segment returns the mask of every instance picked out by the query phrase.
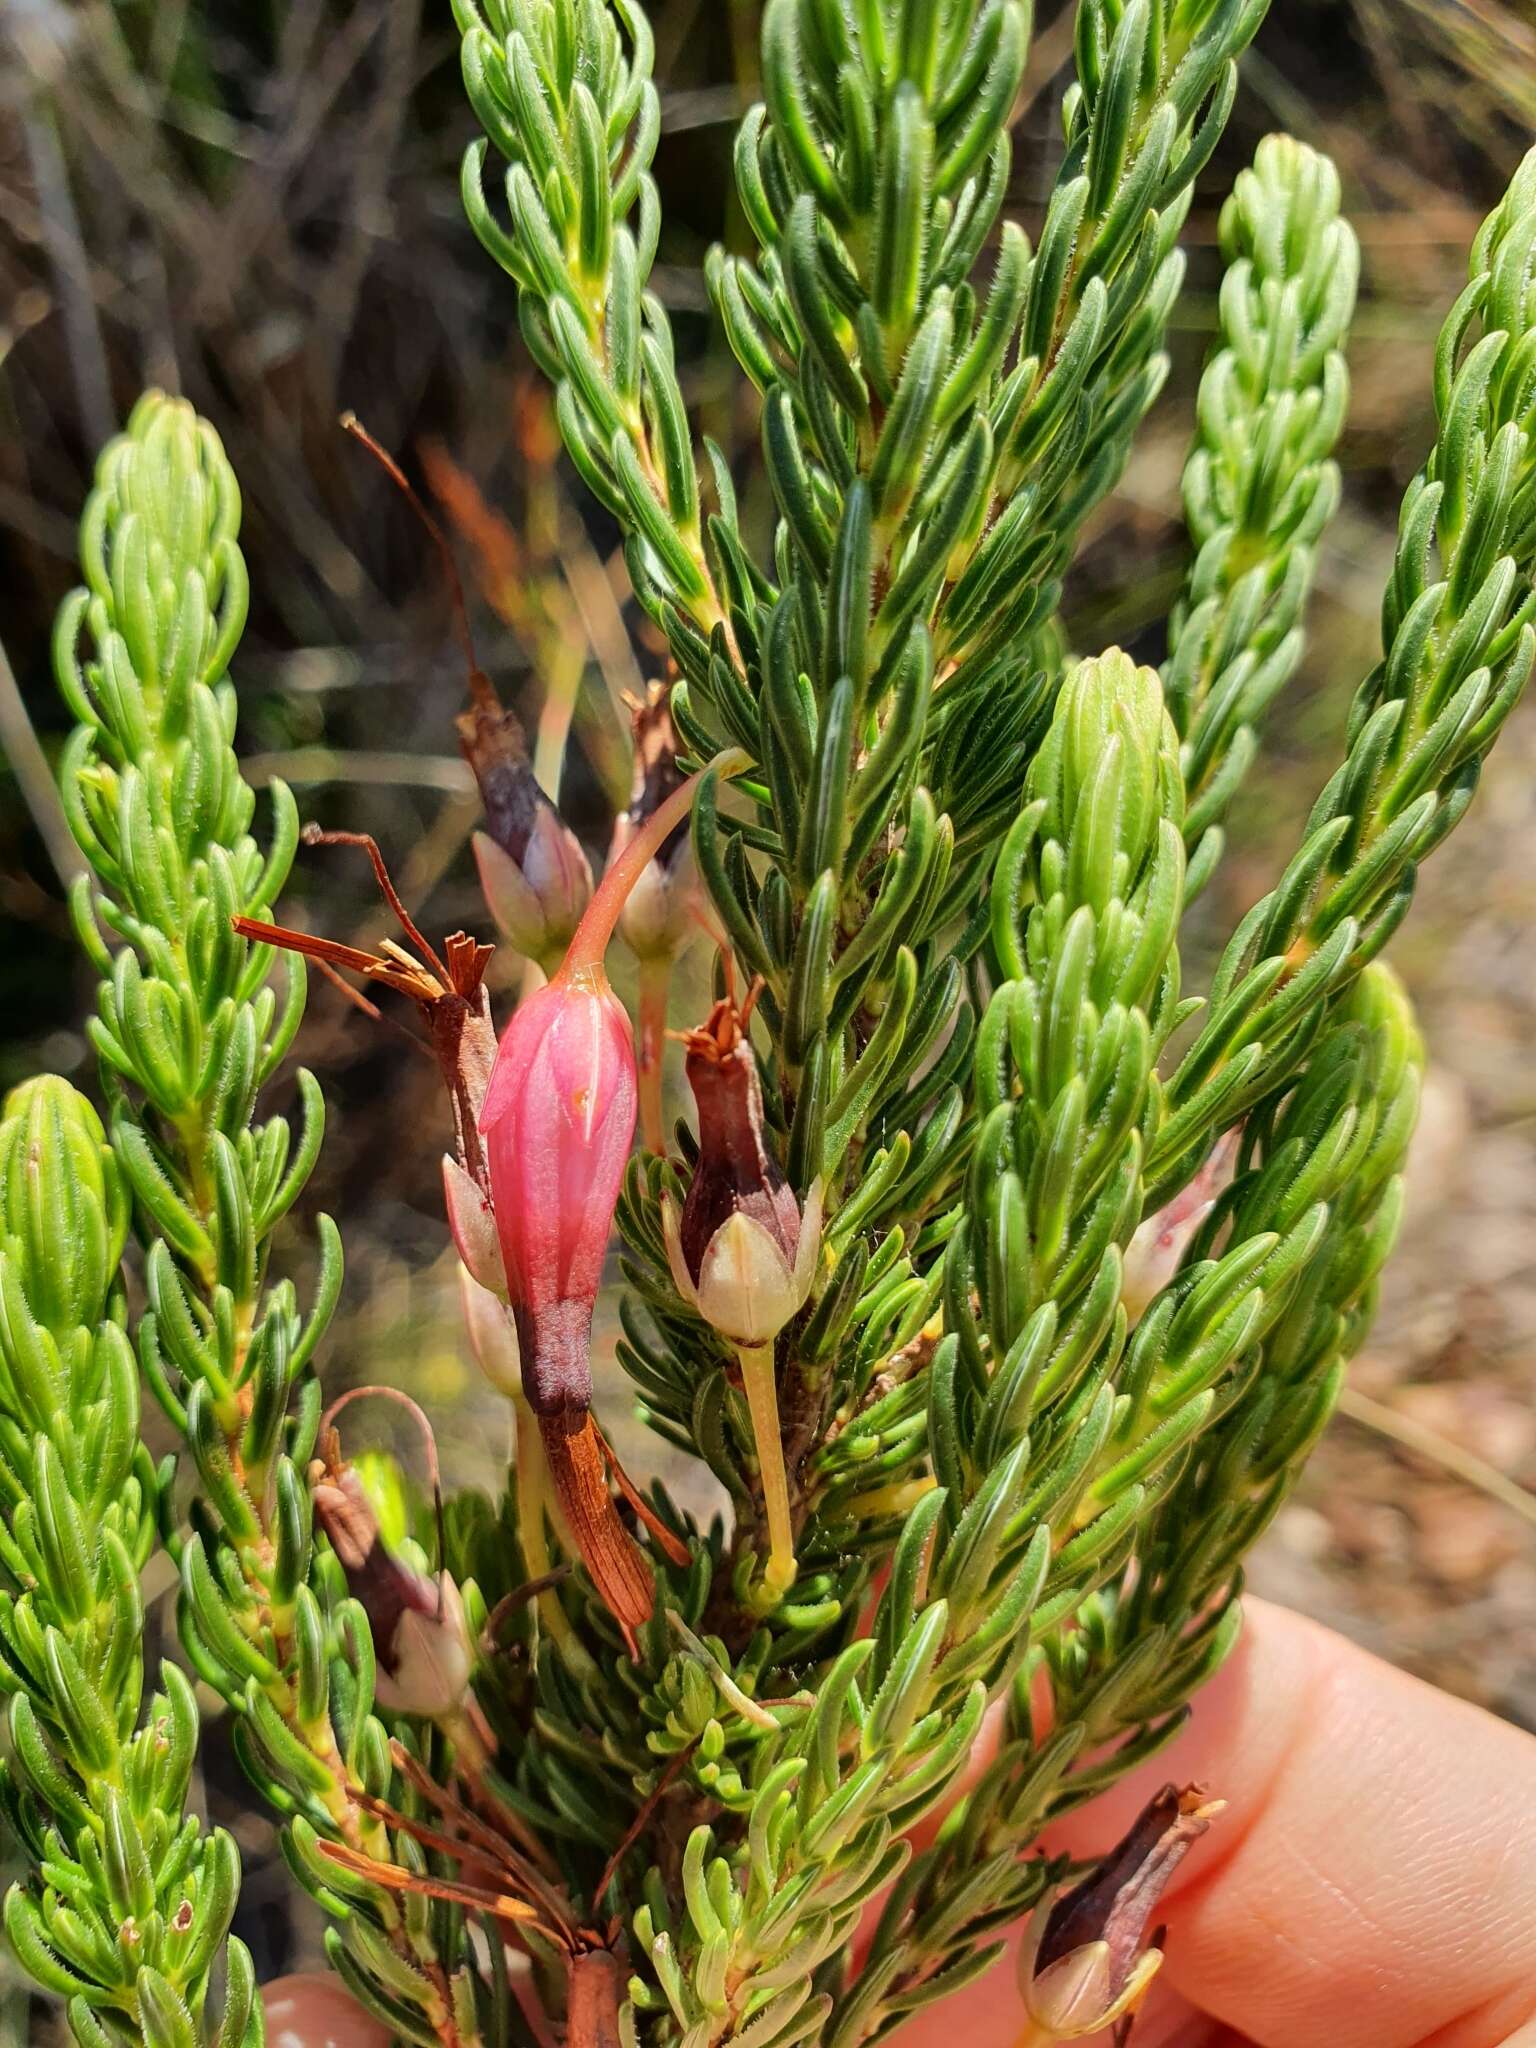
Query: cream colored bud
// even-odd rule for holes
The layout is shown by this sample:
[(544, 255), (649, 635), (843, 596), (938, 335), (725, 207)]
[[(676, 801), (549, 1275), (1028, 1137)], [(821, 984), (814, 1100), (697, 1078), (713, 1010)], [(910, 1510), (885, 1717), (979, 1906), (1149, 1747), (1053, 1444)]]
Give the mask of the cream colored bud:
[(438, 1605), (435, 1612), (409, 1606), (401, 1613), (389, 1651), (389, 1668), (381, 1656), (376, 1677), (376, 1698), (386, 1709), (430, 1718), (450, 1712), (462, 1702), (473, 1670), (473, 1656), (459, 1591), (447, 1572), (437, 1578)]
[(793, 1316), (799, 1305), (793, 1275), (780, 1250), (767, 1230), (739, 1211), (718, 1228), (706, 1250), (697, 1289), (699, 1312), (712, 1326), (739, 1344), (760, 1345), (770, 1341)]
[(1159, 1939), (1148, 1932), (1152, 1916), (1174, 1871), (1223, 1806), (1206, 1800), (1201, 1787), (1167, 1785), (1153, 1797), (1124, 1838), (1078, 1886), (1058, 1897), (1048, 1890), (1031, 1919), (1017, 1957), (1019, 1990), (1031, 2024), (1026, 2039), (1037, 2048), (1046, 2043), (1097, 2037), (1137, 2011), (1162, 1963)]
[(674, 920), (670, 877), (659, 861), (652, 859), (641, 872), (619, 918), (618, 931), (630, 949), (639, 959), (666, 957), (672, 953)]
[(1057, 2037), (1069, 2039), (1084, 2033), (1100, 2031), (1104, 2024), (1103, 2016), (1113, 2002), (1110, 1986), (1110, 1952), (1108, 1943), (1101, 1940), (1086, 1945), (1052, 1964), (1026, 1987), (1026, 2003), (1031, 2017), (1041, 2029)]
[(680, 1220), (673, 1200), (664, 1192), (661, 1199), (663, 1230), (671, 1273), (680, 1294), (708, 1323), (735, 1344), (755, 1348), (770, 1342), (801, 1309), (809, 1295), (819, 1249), (823, 1194), (819, 1179), (807, 1194), (792, 1266), (772, 1233), (743, 1210), (732, 1212), (713, 1234), (705, 1248), (697, 1281), (690, 1275), (681, 1242)]
[[(666, 859), (657, 858), (648, 863), (621, 912), (617, 930), (638, 959), (676, 959), (704, 928), (698, 913), (700, 896), (691, 844), (685, 841)], [(615, 830), (614, 853), (633, 831), (623, 818)]]
[(489, 1383), (502, 1395), (512, 1399), (522, 1392), (519, 1349), (514, 1324), (505, 1301), (478, 1283), (462, 1265), (459, 1274), (462, 1311), (475, 1359)]

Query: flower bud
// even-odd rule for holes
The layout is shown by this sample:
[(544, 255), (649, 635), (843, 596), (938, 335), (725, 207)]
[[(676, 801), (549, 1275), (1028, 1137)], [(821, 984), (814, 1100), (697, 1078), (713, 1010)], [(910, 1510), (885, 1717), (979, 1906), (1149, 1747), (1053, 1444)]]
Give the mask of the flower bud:
[[(686, 820), (675, 827), (630, 887), (616, 929), (640, 961), (675, 959), (699, 927), (700, 895)], [(635, 769), (630, 808), (616, 818), (609, 857), (611, 866), (638, 831), (685, 779), (678, 763), (676, 739), (664, 687), (655, 684), (645, 702), (634, 707), (632, 723)]]
[(535, 1413), (551, 1415), (588, 1407), (591, 1391), (589, 1352), (591, 1321), (611, 1225), (635, 1128), (637, 1101), (635, 1061), (629, 1020), (598, 965), (561, 976), (520, 1003), (503, 1037), (480, 1118), (507, 1286), (523, 1359), (525, 1388)]
[(1083, 1883), (1053, 1902), (1048, 1897), (1037, 1911), (1019, 1953), (1019, 1984), (1036, 2039), (1058, 2041), (1097, 2035), (1133, 2015), (1161, 1964), (1161, 1950), (1147, 1934), (1153, 1913), (1175, 1869), (1223, 1807), (1223, 1802), (1206, 1802), (1201, 1788), (1167, 1785), (1152, 1800), (1120, 1844)]
[(492, 1204), (480, 1186), (452, 1155), (443, 1155), (444, 1198), (448, 1224), (465, 1271), (485, 1290), (505, 1301), (507, 1297), (506, 1277)]
[(385, 1709), (431, 1718), (450, 1713), (462, 1703), (472, 1674), (473, 1656), (459, 1592), (446, 1571), (431, 1580), (387, 1549), (376, 1512), (357, 1471), (334, 1456), (311, 1469), (314, 1510), (345, 1574), (349, 1590), (368, 1616), (377, 1665), (376, 1696)]
[[(1026, 1988), (1026, 2004), (1031, 2019), (1043, 2034), (1058, 2041), (1101, 2032), (1116, 2004), (1110, 1989), (1110, 1951), (1107, 1942), (1097, 1941), (1079, 1947), (1042, 1970)], [(1138, 1965), (1147, 1984), (1160, 1965), (1160, 1950), (1150, 1949)], [(1138, 1982), (1137, 1993), (1144, 1987)]]
[[(618, 922), (619, 934), (640, 961), (676, 959), (702, 927), (698, 916), (699, 888), (691, 844), (685, 832), (674, 850), (650, 861), (637, 880)], [(616, 857), (630, 841), (634, 827), (623, 815), (615, 823), (610, 858)]]
[(811, 1189), (803, 1212), (766, 1141), (759, 1076), (741, 1013), (729, 997), (717, 1003), (703, 1029), (688, 1033), (686, 1070), (698, 1109), (699, 1156), (680, 1217), (664, 1192), (660, 1209), (669, 1263), (679, 1294), (736, 1346), (757, 1450), (770, 1548), (765, 1580), (770, 1601), (782, 1596), (796, 1577), (793, 1526), (778, 1407), (774, 1339), (808, 1299), (819, 1248), (822, 1196), (819, 1180)]
[(474, 834), (474, 849), (486, 900), (497, 923), (515, 949), (553, 973), (592, 895), (592, 875), (584, 852), (533, 775), (516, 716), (490, 704), (479, 703), (459, 720), (460, 746), (477, 780), (485, 810), (486, 831)]
[(391, 1647), (391, 1665), (381, 1666), (376, 1683), (376, 1697), (386, 1709), (429, 1717), (449, 1713), (461, 1703), (467, 1690), (473, 1666), (473, 1657), (460, 1594), (452, 1578), (444, 1571), (436, 1579), (436, 1606), (413, 1605), (403, 1609)]
[(487, 1380), (496, 1390), (511, 1399), (522, 1392), (520, 1356), (514, 1327), (505, 1301), (479, 1283), (462, 1265), (459, 1276), (462, 1311), (473, 1354)]
[(809, 1192), (804, 1213), (766, 1141), (760, 1083), (754, 1054), (734, 1004), (727, 998), (716, 1005), (704, 1027), (687, 1035), (686, 1071), (698, 1109), (699, 1157), (679, 1219), (670, 1198), (662, 1197), (663, 1226), (673, 1278), (680, 1292), (706, 1321), (738, 1345), (756, 1347), (769, 1343), (803, 1306), (812, 1281), (819, 1244), (822, 1195), (819, 1181)]
[(1196, 1175), (1168, 1204), (1141, 1223), (1126, 1248), (1121, 1298), (1133, 1328), (1159, 1293), (1174, 1278), (1193, 1239), (1233, 1177), (1240, 1133), (1236, 1128), (1220, 1139)]
[(537, 814), (519, 860), (483, 832), (473, 834), (473, 848), (486, 901), (500, 930), (517, 951), (550, 971), (560, 961), (592, 892), (591, 868), (578, 842), (545, 799)]

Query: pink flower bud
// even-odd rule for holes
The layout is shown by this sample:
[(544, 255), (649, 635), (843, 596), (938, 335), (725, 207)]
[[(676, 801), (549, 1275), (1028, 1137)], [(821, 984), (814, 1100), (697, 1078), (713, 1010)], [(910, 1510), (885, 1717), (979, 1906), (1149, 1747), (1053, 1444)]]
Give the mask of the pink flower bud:
[(525, 1388), (534, 1411), (545, 1416), (585, 1409), (591, 1397), (589, 1350), (591, 1322), (609, 1234), (636, 1122), (637, 1082), (631, 1026), (600, 965), (586, 965), (523, 1000), (504, 1033), (480, 1118), (508, 1292), (522, 1354)]
[(473, 1656), (460, 1594), (453, 1579), (445, 1571), (427, 1584), (434, 1597), (431, 1605), (412, 1604), (402, 1611), (390, 1648), (390, 1665), (379, 1664), (375, 1695), (385, 1709), (430, 1717), (451, 1713), (463, 1701), (472, 1674)]
[(1159, 1293), (1174, 1278), (1193, 1239), (1234, 1175), (1240, 1131), (1235, 1129), (1222, 1136), (1197, 1174), (1167, 1205), (1142, 1222), (1126, 1248), (1121, 1298), (1133, 1328)]
[(563, 955), (592, 893), (591, 867), (574, 836), (546, 801), (539, 809), (519, 860), (483, 832), (473, 834), (473, 847), (487, 904), (501, 931), (516, 950), (551, 971)]
[(592, 877), (586, 855), (533, 775), (517, 718), (492, 703), (478, 702), (459, 722), (461, 748), (477, 780), (485, 809), (486, 831), (475, 835), (474, 848), (488, 905), (501, 929), (516, 949), (552, 973), (575, 931), (592, 893)]

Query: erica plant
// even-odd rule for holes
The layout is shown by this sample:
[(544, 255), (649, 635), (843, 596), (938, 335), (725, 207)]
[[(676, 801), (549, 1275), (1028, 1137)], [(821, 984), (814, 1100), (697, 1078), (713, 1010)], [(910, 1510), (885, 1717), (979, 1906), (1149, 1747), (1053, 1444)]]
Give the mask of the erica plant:
[[(1300, 667), (1312, 567), (1334, 507), (1357, 257), (1331, 165), (1298, 142), (1269, 138), (1221, 214), (1226, 276), (1184, 484), (1191, 551), (1161, 670), (1068, 644), (1060, 579), (1162, 384), (1189, 196), (1222, 131), (1265, 0), (1080, 0), (1063, 153), (1035, 243), (1008, 217), (1010, 126), (1032, 27), (1025, 0), (767, 0), (759, 105), (737, 137), (737, 193), (756, 248), (709, 259), (710, 296), (757, 403), (771, 521), (743, 518), (726, 456), (694, 435), (651, 271), (659, 232), (650, 31), (635, 0), (456, 0), (476, 141), (462, 183), (582, 480), (623, 532), (633, 590), (668, 651), (635, 723), (635, 788), (602, 877), (534, 776), (518, 724), (477, 669), (459, 737), (486, 804), (478, 861), (498, 931), (531, 964), (511, 1020), (492, 1020), (482, 942), (417, 931), (365, 952), (276, 921), (300, 826), (280, 787), (260, 824), (231, 747), (244, 590), (237, 489), (211, 426), (152, 394), (103, 456), (56, 652), (76, 728), (61, 783), (88, 872), (74, 910), (98, 976), (96, 1106), (47, 1077), (17, 1093), (0, 1123), (0, 1682), (11, 1697), (4, 1803), (27, 1869), (5, 1912), (14, 1948), (83, 2044), (255, 2044), (263, 2027), (244, 1950), (226, 1938), (239, 1884), (233, 1845), (182, 1813), (199, 1717), (180, 1664), (146, 1705), (139, 1575), (157, 1542), (176, 1564), (184, 1664), (225, 1703), (240, 1762), (281, 1819), (289, 1869), (330, 1914), (334, 1965), (397, 2041), (526, 2048), (858, 2048), (990, 1967), (1009, 1921), (1032, 1918), (1017, 1995), (1024, 2038), (1044, 2044), (1126, 2026), (1153, 1971), (1156, 1893), (1215, 1805), (1171, 1786), (1099, 1867), (1068, 1869), (1036, 1848), (1043, 1830), (1163, 1745), (1238, 1635), (1242, 1557), (1284, 1498), (1363, 1339), (1398, 1218), (1422, 1054), (1407, 1000), (1380, 953), (1411, 904), (1417, 865), (1456, 823), (1536, 657), (1536, 157), (1483, 227), (1432, 365), (1438, 435), (1404, 501), (1381, 647), (1296, 853), (1194, 997), (1181, 985), (1181, 919), (1222, 858), (1222, 817), (1258, 767), (1265, 709)], [(449, 1490), (440, 1514), (352, 1461), (358, 1426), (316, 1376), (342, 1255), (327, 1221), (302, 1296), (285, 1227), (321, 1144), (322, 1090), (300, 1074), (298, 1124), (266, 1106), (302, 1013), (306, 954), (414, 1004), (444, 1077), (445, 1221), (461, 1256), (468, 1342), (512, 1411), (511, 1472), (499, 1499)], [(619, 1361), (655, 1434), (718, 1481), (730, 1510), (706, 1523), (617, 1459), (593, 1403), (593, 1311), (615, 1222), (624, 1247)], [(714, 959), (707, 1015), (669, 1010), (670, 965), (688, 944)], [(665, 1123), (660, 1065), (666, 1029), (681, 1033), (694, 1119)], [(138, 1439), (142, 1385), (184, 1447), (156, 1466)], [(641, 960), (634, 1020), (604, 971), (610, 943)]]

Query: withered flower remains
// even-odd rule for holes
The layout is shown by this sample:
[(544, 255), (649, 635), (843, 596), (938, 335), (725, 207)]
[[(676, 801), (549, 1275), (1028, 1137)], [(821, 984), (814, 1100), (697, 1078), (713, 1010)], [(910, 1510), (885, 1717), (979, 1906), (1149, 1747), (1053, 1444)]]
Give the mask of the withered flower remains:
[(1162, 1950), (1148, 1932), (1157, 1905), (1179, 1863), (1223, 1809), (1224, 1801), (1207, 1801), (1202, 1787), (1167, 1785), (1157, 1792), (1119, 1845), (1082, 1884), (1039, 1909), (1019, 1953), (1019, 1982), (1031, 2026), (1020, 2048), (1043, 2048), (1046, 2043), (1092, 2036), (1113, 2028), (1118, 2047), (1162, 1962)]
[(446, 1570), (429, 1579), (389, 1549), (357, 1469), (342, 1459), (334, 1430), (330, 1433), (310, 1475), (315, 1512), (346, 1577), (349, 1590), (367, 1614), (377, 1661), (376, 1693), (381, 1706), (430, 1718), (451, 1713), (462, 1704), (469, 1686), (473, 1657), (458, 1589)]

